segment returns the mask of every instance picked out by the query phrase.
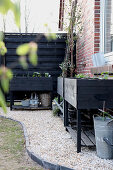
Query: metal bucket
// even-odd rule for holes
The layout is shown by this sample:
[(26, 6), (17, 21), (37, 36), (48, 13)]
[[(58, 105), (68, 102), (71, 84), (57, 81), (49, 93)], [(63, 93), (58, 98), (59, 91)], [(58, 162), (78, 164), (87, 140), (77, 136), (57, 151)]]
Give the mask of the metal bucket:
[(21, 101), (22, 105), (23, 106), (28, 107), (30, 103), (30, 100), (28, 98), (27, 100), (23, 100)]
[(96, 144), (97, 156), (104, 159), (113, 159), (113, 120), (107, 117), (106, 116), (105, 120), (102, 120), (102, 117), (93, 117), (94, 121), (95, 136)]

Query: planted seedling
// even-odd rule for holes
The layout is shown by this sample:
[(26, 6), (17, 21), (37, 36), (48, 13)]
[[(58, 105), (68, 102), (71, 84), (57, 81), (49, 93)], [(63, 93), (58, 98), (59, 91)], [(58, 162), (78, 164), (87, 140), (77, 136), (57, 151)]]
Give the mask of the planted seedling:
[[(103, 121), (107, 118), (105, 117), (109, 117), (111, 119), (113, 119), (113, 118), (109, 112), (107, 110), (106, 112), (105, 105), (105, 100), (103, 103), (103, 109), (98, 109), (100, 112), (100, 116), (101, 116)], [(111, 111), (113, 110), (107, 109)]]
[(32, 77), (41, 77), (41, 73), (39, 72), (34, 72)]
[(45, 73), (45, 77), (50, 77), (52, 76), (48, 73)]

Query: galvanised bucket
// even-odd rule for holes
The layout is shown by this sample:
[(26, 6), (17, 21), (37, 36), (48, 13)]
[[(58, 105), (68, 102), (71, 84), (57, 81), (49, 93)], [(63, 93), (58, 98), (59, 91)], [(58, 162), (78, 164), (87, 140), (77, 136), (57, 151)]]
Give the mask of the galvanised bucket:
[(103, 117), (94, 117), (96, 116), (93, 117), (94, 121), (95, 136), (96, 144), (97, 156), (104, 159), (113, 159), (113, 120), (108, 117), (106, 117), (104, 121), (102, 118)]

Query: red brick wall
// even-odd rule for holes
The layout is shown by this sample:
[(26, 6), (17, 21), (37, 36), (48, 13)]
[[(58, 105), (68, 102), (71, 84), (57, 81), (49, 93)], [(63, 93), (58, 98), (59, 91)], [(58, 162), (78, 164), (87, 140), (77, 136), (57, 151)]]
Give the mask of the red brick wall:
[(99, 52), (100, 42), (100, 0), (78, 0), (79, 5), (80, 3), (82, 18), (82, 22), (83, 30), (81, 36), (80, 35), (77, 41), (77, 72), (80, 73), (86, 73), (90, 74), (90, 69), (93, 65), (92, 62), (92, 58), (91, 56), (95, 53)]
[(95, 4), (94, 9), (94, 53), (98, 53), (100, 49), (100, 0), (95, 0), (94, 4), (95, 2), (94, 6)]

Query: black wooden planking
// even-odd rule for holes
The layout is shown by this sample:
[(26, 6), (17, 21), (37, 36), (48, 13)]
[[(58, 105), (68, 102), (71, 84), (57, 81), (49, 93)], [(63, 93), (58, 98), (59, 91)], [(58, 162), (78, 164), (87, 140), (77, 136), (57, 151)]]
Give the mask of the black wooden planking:
[[(10, 35), (15, 36), (25, 36), (23, 37), (32, 36), (36, 36), (36, 35), (40, 36), (44, 36), (44, 33), (12, 33), (8, 32), (6, 33), (5, 34), (5, 35), (10, 36)], [(67, 36), (66, 35), (66, 33), (61, 34), (63, 33), (57, 33), (55, 34), (63, 37)]]
[(46, 77), (37, 78), (31, 77), (27, 78), (19, 77), (21, 78), (17, 77), (15, 79), (14, 77), (12, 81), (11, 79), (10, 86), (10, 90), (13, 91), (29, 91), (27, 90), (32, 91), (52, 91), (53, 89), (53, 87), (52, 78), (44, 78)]
[[(19, 76), (27, 75), (29, 73), (31, 75), (32, 75), (34, 71), (39, 71), (35, 69), (33, 70), (34, 69), (30, 70), (26, 70), (14, 69), (13, 72), (15, 75), (21, 75)], [(56, 75), (58, 78), (58, 75), (62, 72), (60, 70), (56, 70), (52, 71), (53, 70), (49, 71), (49, 73), (50, 75), (55, 77), (56, 79)], [(40, 73), (43, 74), (49, 70), (42, 71), (41, 69)]]
[[(103, 107), (103, 101), (91, 100), (90, 99), (86, 101), (85, 100), (83, 101), (79, 101), (78, 104), (77, 108), (80, 109), (98, 109), (98, 108), (102, 109)], [(106, 101), (106, 108), (111, 108), (112, 110), (113, 106), (113, 100), (111, 101)]]
[(100, 86), (96, 87), (98, 86), (94, 87), (96, 86), (84, 87), (78, 87), (78, 94), (82, 95), (80, 96), (85, 95), (98, 94), (107, 94), (113, 92), (113, 88), (112, 84), (113, 86), (112, 82), (110, 86), (110, 83), (109, 86)]
[[(104, 101), (109, 102), (113, 102), (113, 93), (111, 93), (111, 95), (107, 93), (105, 94), (106, 93), (102, 94), (103, 95), (96, 93), (98, 94), (90, 94), (86, 96), (87, 95), (82, 95), (78, 96), (78, 105), (80, 101), (80, 103), (85, 102), (90, 102), (88, 103), (92, 102), (93, 105), (93, 101), (94, 102), (100, 102)], [(97, 103), (94, 103), (95, 104)]]
[[(37, 43), (41, 42), (42, 44), (42, 42), (45, 43), (45, 42), (48, 43), (50, 42), (50, 41), (49, 41), (45, 38), (31, 37), (32, 38), (26, 37), (17, 37), (19, 38), (15, 37), (6, 37), (8, 35), (5, 35), (5, 40), (5, 41), (9, 42), (20, 43), (20, 42), (23, 43), (27, 43), (31, 41), (33, 41)], [(55, 40), (51, 40), (51, 42), (52, 42), (55, 43), (61, 42), (59, 43), (66, 41), (66, 39), (64, 38), (60, 38), (62, 39), (59, 38)]]
[[(40, 57), (38, 55), (38, 63), (39, 65), (42, 61), (42, 65), (43, 64), (50, 62), (51, 59), (51, 63), (48, 63), (51, 64), (53, 63), (54, 64), (56, 64), (56, 59), (58, 63), (61, 63), (63, 58), (63, 56), (59, 56), (55, 57), (54, 58), (49, 56), (47, 57), (44, 56)], [(19, 58), (20, 57), (16, 56), (11, 57), (13, 56), (7, 57), (7, 56), (6, 54), (7, 59), (6, 57), (7, 62), (14, 62), (18, 60)]]
[[(38, 51), (37, 55), (42, 56), (62, 56), (63, 55), (64, 57), (65, 53), (65, 49), (61, 49), (57, 51), (55, 50), (47, 50), (43, 51), (45, 50), (40, 51), (42, 50)], [(16, 55), (16, 51), (12, 49), (10, 50), (8, 50), (7, 55), (7, 56), (14, 55), (15, 56)]]
[(8, 50), (8, 52), (5, 57), (5, 60), (6, 66), (8, 66), (9, 68), (13, 61), (14, 62), (18, 61), (18, 57), (19, 58), (16, 53), (16, 49), (18, 45), (32, 41), (34, 41), (38, 43), (38, 65), (35, 67), (30, 64), (27, 70), (24, 70), (19, 64), (14, 68), (12, 69), (14, 74), (22, 76), (29, 73), (31, 75), (36, 71), (41, 73), (43, 76), (45, 72), (49, 72), (49, 73), (53, 78), (53, 85), (54, 93), (56, 93), (56, 79), (61, 73), (61, 69), (59, 68), (59, 64), (64, 60), (66, 44), (66, 34), (56, 34), (57, 38), (56, 40), (52, 40), (48, 41), (44, 34), (31, 34), (13, 33), (6, 33), (5, 36), (5, 43)]
[[(32, 69), (36, 68), (39, 69), (40, 68), (41, 70), (41, 67), (43, 71), (43, 68), (50, 69), (52, 68), (53, 70), (57, 68), (58, 69), (59, 69), (59, 65), (57, 65), (54, 63), (49, 63), (49, 64), (46, 62), (38, 62), (37, 66), (34, 66), (30, 64), (29, 65), (28, 69)], [(19, 64), (18, 64), (14, 67), (17, 68), (23, 67)], [(5, 66), (10, 67), (11, 63), (12, 62), (7, 62), (9, 63)], [(18, 61), (18, 60), (17, 59), (17, 61)], [(16, 62), (16, 61), (15, 60), (15, 62)]]
[[(66, 47), (65, 41), (63, 44), (63, 42), (61, 43), (38, 43), (38, 47), (39, 51), (41, 49), (50, 49), (51, 51), (52, 48), (61, 49), (63, 48), (64, 50)], [(9, 43), (11, 42), (7, 43), (6, 44), (8, 49), (14, 49), (18, 47), (18, 46), (22, 44), (20, 43), (16, 43), (14, 44), (13, 42)]]
[(84, 133), (91, 141), (94, 145), (96, 145), (94, 133), (94, 130), (86, 130), (88, 131), (84, 131)]
[[(70, 134), (75, 144), (76, 142), (77, 144), (77, 131), (72, 129), (71, 127), (67, 126), (66, 128)], [(83, 140), (81, 138), (81, 145), (84, 146), (85, 146), (85, 144)]]
[(58, 39), (48, 41), (45, 37), (41, 37), (35, 36), (34, 37), (30, 36), (32, 37), (28, 36), (27, 37), (21, 36), (11, 36), (13, 35), (7, 36), (7, 34), (5, 34), (5, 41), (10, 42), (31, 42), (29, 41), (42, 42), (40, 43), (44, 42), (42, 43), (49, 42), (47, 43), (52, 42), (57, 43), (58, 42), (62, 42), (66, 41), (66, 38), (56, 38)]
[(94, 87), (106, 86), (104, 87), (108, 86), (112, 86), (113, 84), (113, 80), (109, 79), (105, 80), (105, 79), (102, 80), (101, 78), (100, 80), (98, 79), (92, 80), (94, 79), (87, 80), (89, 79), (83, 79), (79, 80), (78, 78), (77, 82), (77, 86), (80, 87), (84, 87), (82, 86), (89, 87), (91, 86)]
[[(86, 146), (94, 146), (94, 145), (93, 141), (92, 143), (93, 139), (91, 141), (91, 138), (90, 140), (91, 136), (89, 138), (90, 132), (89, 135), (86, 135), (85, 131), (81, 131), (81, 137), (84, 142)], [(92, 134), (91, 133), (91, 135), (92, 135)], [(94, 137), (94, 136), (93, 135), (93, 137)]]
[[(59, 66), (57, 65), (50, 65), (50, 68), (49, 65), (39, 65), (41, 66), (37, 65), (37, 67), (33, 67), (35, 66), (29, 64), (28, 70), (32, 69), (33, 70), (41, 72), (39, 71), (45, 71), (46, 70), (51, 71), (51, 68), (54, 72), (54, 70), (58, 70), (59, 68)], [(15, 69), (22, 69), (22, 66), (18, 64), (18, 65), (15, 66)], [(10, 68), (10, 63), (6, 65), (6, 66)]]
[[(37, 55), (42, 56), (56, 56), (57, 54), (57, 56), (61, 55), (59, 56), (64, 55), (65, 55), (65, 49), (55, 50), (56, 49), (51, 50), (50, 49), (46, 50), (40, 50), (39, 52), (39, 49)], [(8, 49), (7, 56), (14, 55), (15, 56), (16, 55), (16, 51), (12, 49), (10, 49), (9, 51)]]
[(50, 107), (43, 107), (45, 106), (41, 107), (42, 106), (36, 107), (27, 107), (20, 105), (12, 105), (12, 109), (23, 110), (50, 110), (52, 108)]
[(77, 95), (78, 93), (77, 97), (78, 103), (77, 108), (82, 109), (91, 109), (89, 108), (96, 109), (101, 108), (102, 110), (103, 106), (103, 101), (107, 102), (106, 103), (106, 107), (108, 108), (112, 108), (113, 106), (113, 80), (99, 80), (95, 79), (97, 80), (77, 80)]
[[(81, 145), (84, 146), (89, 146), (87, 147), (91, 146), (95, 146), (95, 136), (93, 135), (93, 131), (91, 130), (87, 131), (89, 130), (85, 131), (82, 131), (81, 134)], [(67, 128), (66, 126), (66, 128), (70, 134), (74, 142), (77, 143), (77, 131), (72, 129), (72, 128), (68, 126)]]

